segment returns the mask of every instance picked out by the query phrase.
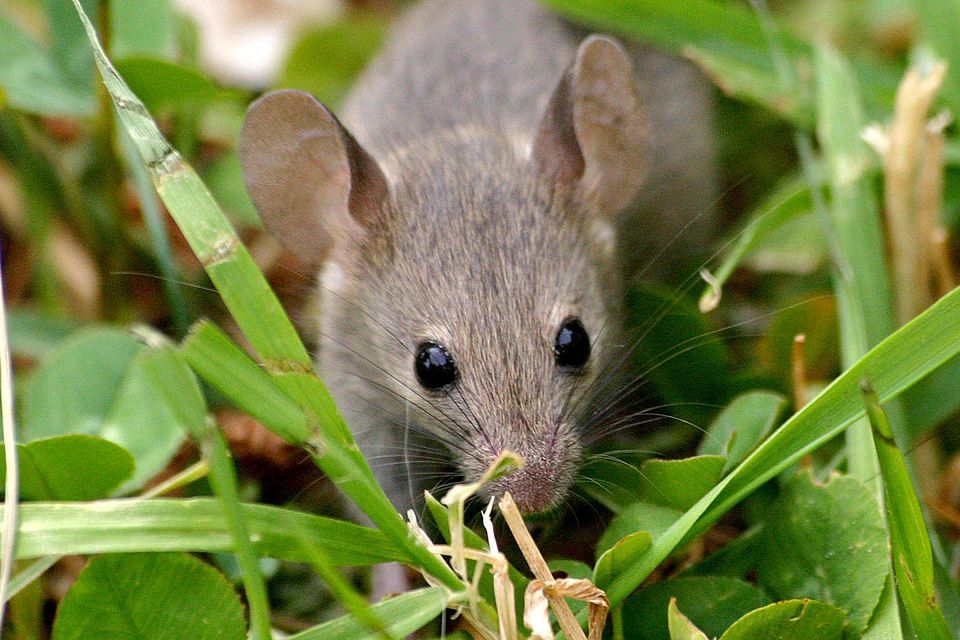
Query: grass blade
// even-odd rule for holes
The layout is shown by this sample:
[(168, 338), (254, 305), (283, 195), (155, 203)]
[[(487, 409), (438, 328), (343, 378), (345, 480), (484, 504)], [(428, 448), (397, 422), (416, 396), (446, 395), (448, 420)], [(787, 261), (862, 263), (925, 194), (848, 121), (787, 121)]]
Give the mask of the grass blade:
[(180, 413), (180, 420), (190, 431), (209, 467), (210, 483), (219, 502), (234, 544), (232, 550), (237, 557), (248, 606), (250, 611), (251, 635), (255, 640), (271, 640), (270, 613), (265, 583), (251, 544), (248, 528), (240, 506), (236, 475), (227, 445), (212, 419), (207, 413), (203, 397), (192, 371), (173, 347), (165, 346), (157, 349), (143, 360), (144, 369), (162, 395), (166, 396), (168, 405)]
[(432, 554), (410, 534), (408, 528), (378, 485), (327, 391), (313, 371), (313, 363), (270, 287), (215, 201), (195, 172), (167, 142), (143, 105), (125, 84), (100, 47), (96, 33), (77, 1), (73, 2), (84, 24), (98, 69), (116, 107), (120, 121), (125, 126), (149, 171), (157, 191), (223, 298), (226, 305), (277, 384), (308, 413), (319, 429), (314, 438), (320, 443), (313, 450), (315, 461), (399, 547), (407, 551), (409, 559), (453, 590), (460, 591), (463, 585), (446, 563)]
[(389, 632), (382, 619), (372, 608), (364, 597), (354, 589), (352, 585), (342, 576), (325, 550), (320, 547), (304, 545), (304, 550), (310, 559), (310, 564), (321, 578), (325, 581), (334, 597), (342, 604), (352, 616), (366, 628), (376, 633), (378, 637), (388, 640), (395, 640), (397, 636)]
[(241, 401), (238, 406), (292, 444), (303, 446), (315, 435), (302, 409), (280, 390), (269, 375), (236, 346), (224, 332), (208, 321), (202, 320), (193, 327), (181, 346), (185, 359), (198, 375), (215, 388), (228, 390)]
[(706, 286), (699, 300), (699, 309), (704, 313), (716, 308), (720, 301), (716, 288), (722, 288), (734, 271), (750, 253), (761, 244), (768, 234), (798, 216), (807, 214), (811, 209), (811, 201), (809, 189), (800, 178), (795, 177), (788, 180), (750, 214), (746, 225), (736, 235), (720, 265), (712, 273), (712, 282)]
[(17, 524), (19, 506), (19, 474), (14, 417), (13, 369), (8, 334), (3, 282), (2, 268), (0, 268), (0, 406), (6, 475), (4, 490), (3, 518), (4, 522), (0, 536), (0, 633), (6, 610), (6, 606), (13, 568), (18, 529)]
[[(395, 637), (406, 637), (439, 615), (449, 603), (442, 589), (436, 588), (427, 588), (409, 592), (374, 605), (371, 610), (383, 620), (388, 620), (386, 631)], [(288, 640), (374, 640), (378, 637), (375, 632), (369, 630), (353, 616), (345, 616), (291, 636)]]
[[(145, 500), (133, 498), (87, 502), (23, 503), (19, 529), (22, 534), (16, 550), (18, 559), (34, 558), (50, 555), (81, 555), (102, 553), (187, 551), (204, 552), (232, 551), (233, 544), (224, 515), (217, 501), (211, 498)], [(320, 547), (334, 552), (337, 566), (361, 566), (404, 560), (404, 555), (378, 531), (348, 522), (271, 506), (243, 504), (241, 508), (254, 551), (259, 556), (306, 563), (311, 559), (303, 547)]]
[(908, 617), (919, 638), (947, 640), (953, 636), (937, 602), (931, 542), (905, 461), (893, 438), (888, 419), (874, 391), (868, 382), (864, 381), (861, 386), (882, 472), (888, 527), (898, 591)]

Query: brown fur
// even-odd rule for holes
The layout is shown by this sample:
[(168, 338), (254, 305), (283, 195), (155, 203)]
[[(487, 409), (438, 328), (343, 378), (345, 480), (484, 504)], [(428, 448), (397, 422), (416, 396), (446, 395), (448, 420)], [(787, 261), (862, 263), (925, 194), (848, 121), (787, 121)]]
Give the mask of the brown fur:
[[(639, 201), (680, 220), (646, 220), (643, 227), (659, 237), (708, 209), (712, 186), (709, 141), (689, 141), (690, 131), (708, 133), (706, 96), (688, 69), (652, 52), (634, 57), (638, 66), (661, 66), (659, 75), (641, 78), (638, 92), (627, 56), (608, 38), (590, 38), (579, 46), (570, 29), (534, 2), (515, 0), (427, 0), (409, 13), (344, 106), (344, 128), (320, 105), (299, 94), (271, 94), (250, 111), (240, 146), (248, 187), (270, 230), (322, 266), (322, 311), (319, 370), (398, 507), (411, 499), (401, 453), (414, 471), (436, 462), (436, 440), (446, 445), (464, 476), (475, 479), (504, 448), (523, 455), (526, 467), (496, 484), (492, 491), (510, 490), (523, 510), (536, 511), (555, 505), (571, 485), (581, 451), (581, 432), (567, 409), (622, 348), (618, 312), (623, 271), (613, 244), (626, 245), (612, 228), (631, 216), (615, 216), (647, 180)], [(429, 391), (418, 385), (413, 358), (418, 344), (428, 340), (443, 343), (458, 365), (460, 380), (447, 391)], [(578, 316), (594, 342), (590, 363), (576, 375), (555, 366), (553, 346), (561, 322)], [(305, 140), (324, 139), (324, 154), (290, 152)], [(298, 163), (308, 160), (319, 166), (312, 180)], [(685, 90), (685, 95), (653, 96), (670, 87)], [(687, 166), (706, 163), (703, 175), (691, 176)], [(310, 113), (284, 114), (291, 104)], [(658, 104), (639, 106), (645, 94)], [(310, 122), (305, 130), (283, 122)], [(673, 184), (679, 177), (697, 184)]]

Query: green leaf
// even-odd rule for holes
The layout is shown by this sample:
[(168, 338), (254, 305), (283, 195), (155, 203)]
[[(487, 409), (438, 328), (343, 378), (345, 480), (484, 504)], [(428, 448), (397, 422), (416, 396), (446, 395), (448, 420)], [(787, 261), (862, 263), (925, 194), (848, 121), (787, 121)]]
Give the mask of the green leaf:
[(10, 336), (11, 351), (19, 355), (37, 359), (47, 357), (55, 348), (81, 326), (76, 321), (47, 314), (26, 307), (21, 307), (8, 310), (8, 328)]
[[(17, 445), (21, 498), (28, 501), (47, 500), (89, 500), (106, 497), (119, 485), (130, 476), (134, 469), (134, 459), (125, 449), (107, 440), (87, 435), (64, 435), (35, 440), (29, 443)], [(0, 483), (5, 478), (6, 466), (3, 457), (4, 445), (0, 444)]]
[(95, 104), (92, 92), (85, 92), (68, 81), (46, 51), (0, 11), (0, 90), (6, 103), (12, 108), (43, 115), (60, 116), (87, 116), (94, 112)]
[(136, 473), (122, 489), (128, 491), (138, 488), (164, 468), (180, 448), (186, 432), (186, 425), (177, 417), (177, 408), (161, 395), (156, 385), (145, 373), (145, 360), (148, 354), (143, 352), (133, 359), (100, 433), (101, 436), (124, 446), (135, 456), (137, 463)]
[(711, 638), (715, 638), (744, 614), (770, 602), (769, 598), (758, 588), (738, 578), (714, 576), (682, 577), (654, 584), (641, 590), (623, 604), (624, 628), (630, 630), (626, 635), (629, 640), (651, 640), (669, 637), (668, 622), (668, 608), (671, 600), (676, 599), (678, 607), (693, 624)]
[(136, 489), (163, 468), (178, 449), (184, 438), (184, 425), (177, 419), (175, 408), (165, 401), (143, 370), (144, 346), (128, 332), (100, 327), (79, 330), (45, 360), (24, 388), (22, 416), (22, 433), (27, 440), (71, 433), (83, 433), (102, 437), (123, 447), (132, 454), (136, 462), (136, 470), (121, 491)]
[(763, 390), (747, 392), (736, 397), (715, 419), (708, 429), (698, 449), (698, 455), (720, 455), (727, 459), (723, 472), (727, 471), (738, 463), (773, 429), (786, 406), (786, 399), (780, 394)]
[(126, 638), (134, 640), (238, 640), (246, 636), (243, 608), (234, 590), (220, 573), (200, 560), (184, 554), (125, 554), (101, 556), (93, 560), (79, 576), (59, 606), (52, 634), (53, 640), (83, 640), (91, 638)]
[[(841, 433), (865, 413), (859, 397), (859, 383), (865, 376), (871, 378), (881, 400), (886, 401), (898, 395), (960, 352), (960, 289), (955, 289), (881, 343), (845, 372), (815, 398), (782, 425), (725, 478), (656, 540), (648, 553), (633, 558), (627, 568), (606, 590), (611, 605), (615, 606), (630, 594), (675, 548), (703, 532), (747, 495), (812, 451)], [(582, 613), (577, 619), (585, 621)]]
[(677, 509), (682, 511), (688, 509), (714, 487), (721, 478), (726, 459), (716, 455), (706, 455), (684, 459), (674, 460), (656, 459), (647, 461), (641, 466), (637, 492), (641, 500)]
[[(427, 588), (408, 592), (381, 602), (371, 607), (372, 611), (382, 619), (388, 621), (386, 627), (388, 632), (397, 637), (406, 637), (440, 615), (446, 607), (448, 601), (442, 588)], [(383, 637), (368, 629), (352, 616), (345, 616), (291, 636), (288, 640), (374, 640)]]
[(596, 552), (598, 557), (614, 546), (615, 543), (626, 536), (639, 531), (647, 531), (654, 540), (683, 514), (678, 510), (670, 507), (642, 502), (638, 502), (629, 506), (615, 516), (607, 527), (597, 543)]
[(812, 275), (825, 264), (828, 253), (828, 249), (819, 220), (808, 211), (803, 215), (796, 215), (768, 232), (746, 261), (750, 268), (760, 273), (782, 273), (800, 275)]
[(758, 558), (758, 547), (762, 540), (763, 532), (762, 526), (753, 526), (742, 533), (735, 539), (715, 551), (686, 571), (683, 575), (724, 575), (736, 577), (746, 577), (754, 572)]
[(685, 616), (680, 611), (677, 606), (675, 599), (671, 599), (668, 609), (668, 627), (671, 640), (709, 640), (709, 638), (701, 631)]
[(213, 81), (196, 70), (162, 59), (139, 56), (117, 60), (116, 67), (131, 88), (150, 110), (155, 111), (171, 108), (179, 109), (206, 104), (218, 98), (222, 94)]
[[(82, 25), (70, 4), (59, 0), (42, 0), (51, 34), (53, 61), (58, 67), (64, 80), (70, 84), (75, 90), (92, 99), (94, 95), (95, 70), (93, 58), (87, 44)], [(97, 0), (81, 0), (84, 9), (89, 15), (97, 17)]]
[(230, 151), (222, 154), (208, 166), (203, 178), (218, 202), (229, 212), (240, 227), (262, 228), (262, 223), (245, 187), (239, 157), (235, 151)]
[(335, 107), (341, 100), (374, 53), (379, 49), (386, 32), (386, 21), (378, 14), (356, 13), (336, 23), (307, 32), (294, 46), (280, 75), (278, 86), (307, 91), (329, 106)]
[[(177, 33), (177, 24), (176, 15), (170, 0), (109, 0), (110, 39), (111, 53), (117, 60), (137, 56), (144, 56), (165, 59), (174, 55)], [(89, 52), (89, 46), (81, 30), (85, 47)], [(94, 71), (91, 64), (91, 76)], [(92, 14), (87, 10), (87, 16)]]
[(26, 440), (71, 433), (99, 434), (112, 408), (132, 359), (145, 348), (129, 333), (111, 328), (92, 328), (79, 331), (46, 359), (29, 381), (24, 390), (22, 413), (22, 434)]
[(649, 458), (650, 454), (644, 450), (631, 450), (629, 451), (617, 451), (606, 456), (602, 450), (600, 455), (589, 457), (582, 467), (582, 477), (577, 484), (577, 489), (587, 494), (615, 514), (639, 501), (634, 487), (640, 478), (639, 469), (643, 461)]
[(769, 605), (751, 612), (736, 622), (721, 636), (720, 640), (754, 640), (761, 638), (768, 640), (809, 640), (813, 638), (820, 640), (839, 640), (842, 636), (844, 617), (843, 611), (831, 605), (812, 600), (789, 600)]
[[(18, 558), (32, 558), (50, 555), (77, 555), (101, 553), (163, 551), (192, 551), (205, 552), (232, 551), (233, 543), (221, 506), (212, 498), (146, 500), (134, 499), (103, 500), (87, 503), (30, 503), (22, 505), (20, 517), (20, 536), (16, 550)], [(404, 560), (404, 556), (378, 531), (352, 523), (275, 507), (249, 504), (241, 506), (254, 548), (260, 556), (307, 563), (311, 558), (305, 547), (318, 546), (328, 551), (339, 566), (359, 566)]]
[(611, 548), (598, 558), (593, 574), (593, 581), (595, 585), (602, 589), (611, 582), (613, 578), (623, 571), (627, 559), (633, 556), (643, 554), (650, 548), (652, 541), (650, 533), (642, 531), (629, 534), (618, 541)]
[(683, 49), (683, 55), (698, 65), (717, 87), (725, 94), (752, 104), (768, 108), (787, 120), (800, 125), (808, 124), (812, 119), (812, 110), (807, 87), (786, 89), (777, 79), (775, 73), (765, 60), (769, 55), (763, 52), (746, 50), (733, 46), (722, 48), (695, 42), (688, 45)]
[(766, 529), (763, 546), (759, 550), (758, 581), (779, 598), (812, 598), (838, 606), (847, 612), (850, 626), (855, 633), (862, 632), (876, 607), (889, 573), (887, 540), (882, 516), (872, 493), (864, 484), (849, 476), (834, 477), (825, 485), (816, 485), (807, 474), (801, 473), (785, 486), (782, 494), (766, 518), (772, 525)]

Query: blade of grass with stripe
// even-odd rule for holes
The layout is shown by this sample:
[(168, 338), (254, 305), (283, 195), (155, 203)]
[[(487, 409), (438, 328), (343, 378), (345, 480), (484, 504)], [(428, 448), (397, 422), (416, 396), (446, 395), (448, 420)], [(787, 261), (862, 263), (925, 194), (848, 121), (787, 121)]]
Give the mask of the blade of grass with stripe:
[(876, 445), (882, 475), (888, 526), (898, 591), (910, 622), (920, 638), (935, 640), (948, 640), (952, 635), (937, 601), (934, 579), (934, 571), (931, 542), (916, 494), (903, 457), (893, 438), (888, 419), (870, 383), (865, 380), (860, 384)]
[[(448, 596), (440, 588), (427, 588), (406, 593), (379, 603), (371, 607), (372, 612), (383, 620), (388, 620), (386, 631), (393, 636), (406, 637), (437, 617), (449, 604)], [(376, 632), (370, 630), (352, 615), (348, 615), (290, 636), (288, 640), (374, 640), (379, 637)]]
[(229, 309), (275, 383), (307, 413), (311, 427), (316, 427), (308, 447), (314, 460), (323, 470), (407, 556), (410, 561), (455, 591), (461, 591), (463, 584), (444, 562), (432, 554), (411, 535), (405, 523), (378, 485), (327, 391), (314, 372), (310, 357), (265, 279), (198, 175), (166, 141), (142, 103), (129, 89), (103, 52), (93, 28), (79, 4), (73, 1), (84, 25), (98, 69), (116, 107), (121, 122), (130, 135), (150, 173), (158, 194), (172, 215)]
[[(882, 402), (888, 402), (960, 352), (960, 289), (959, 287), (879, 344), (848, 369), (800, 411), (792, 416), (713, 489), (687, 511), (666, 531), (655, 540), (648, 551), (636, 557), (626, 558), (623, 570), (606, 589), (611, 608), (620, 603), (677, 547), (703, 533), (741, 500), (766, 482), (839, 434), (865, 415), (858, 383), (866, 376), (872, 380)], [(585, 624), (587, 619), (584, 613), (580, 619)]]
[[(229, 552), (233, 544), (224, 514), (216, 500), (209, 498), (146, 500), (132, 498), (81, 502), (34, 502), (21, 505), (21, 529), (24, 533), (16, 549), (17, 559), (27, 559), (53, 555), (81, 555), (132, 552)], [(256, 555), (297, 562), (309, 562), (311, 557), (304, 547), (336, 549), (335, 561), (338, 566), (367, 566), (379, 563), (403, 561), (405, 557), (380, 531), (348, 522), (267, 505), (241, 504), (241, 508)]]
[[(831, 197), (830, 206), (820, 214), (825, 234), (835, 239), (833, 258), (833, 279), (839, 318), (842, 361), (848, 367), (891, 332), (895, 326), (893, 303), (886, 264), (884, 239), (876, 197), (869, 179), (873, 156), (859, 135), (865, 125), (857, 84), (843, 58), (828, 46), (818, 46), (815, 51), (815, 70), (817, 89), (817, 132), (821, 145)], [(879, 504), (883, 504), (883, 491), (878, 460), (868, 420), (860, 419), (845, 432), (849, 474), (871, 487)], [(898, 605), (893, 595), (894, 585), (891, 574), (887, 579), (887, 586), (867, 632), (885, 637), (898, 637), (901, 633)]]

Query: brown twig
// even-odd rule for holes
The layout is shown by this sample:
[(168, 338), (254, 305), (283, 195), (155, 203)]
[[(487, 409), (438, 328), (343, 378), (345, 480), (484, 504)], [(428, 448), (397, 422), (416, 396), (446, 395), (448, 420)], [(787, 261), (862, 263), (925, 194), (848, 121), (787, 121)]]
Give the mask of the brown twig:
[[(511, 495), (507, 492), (499, 502), (500, 509), (529, 567), (536, 579), (544, 583), (550, 582), (554, 580), (551, 572), (528, 530)], [(552, 590), (543, 590), (561, 628), (570, 640), (587, 640), (574, 615), (563, 597)]]

